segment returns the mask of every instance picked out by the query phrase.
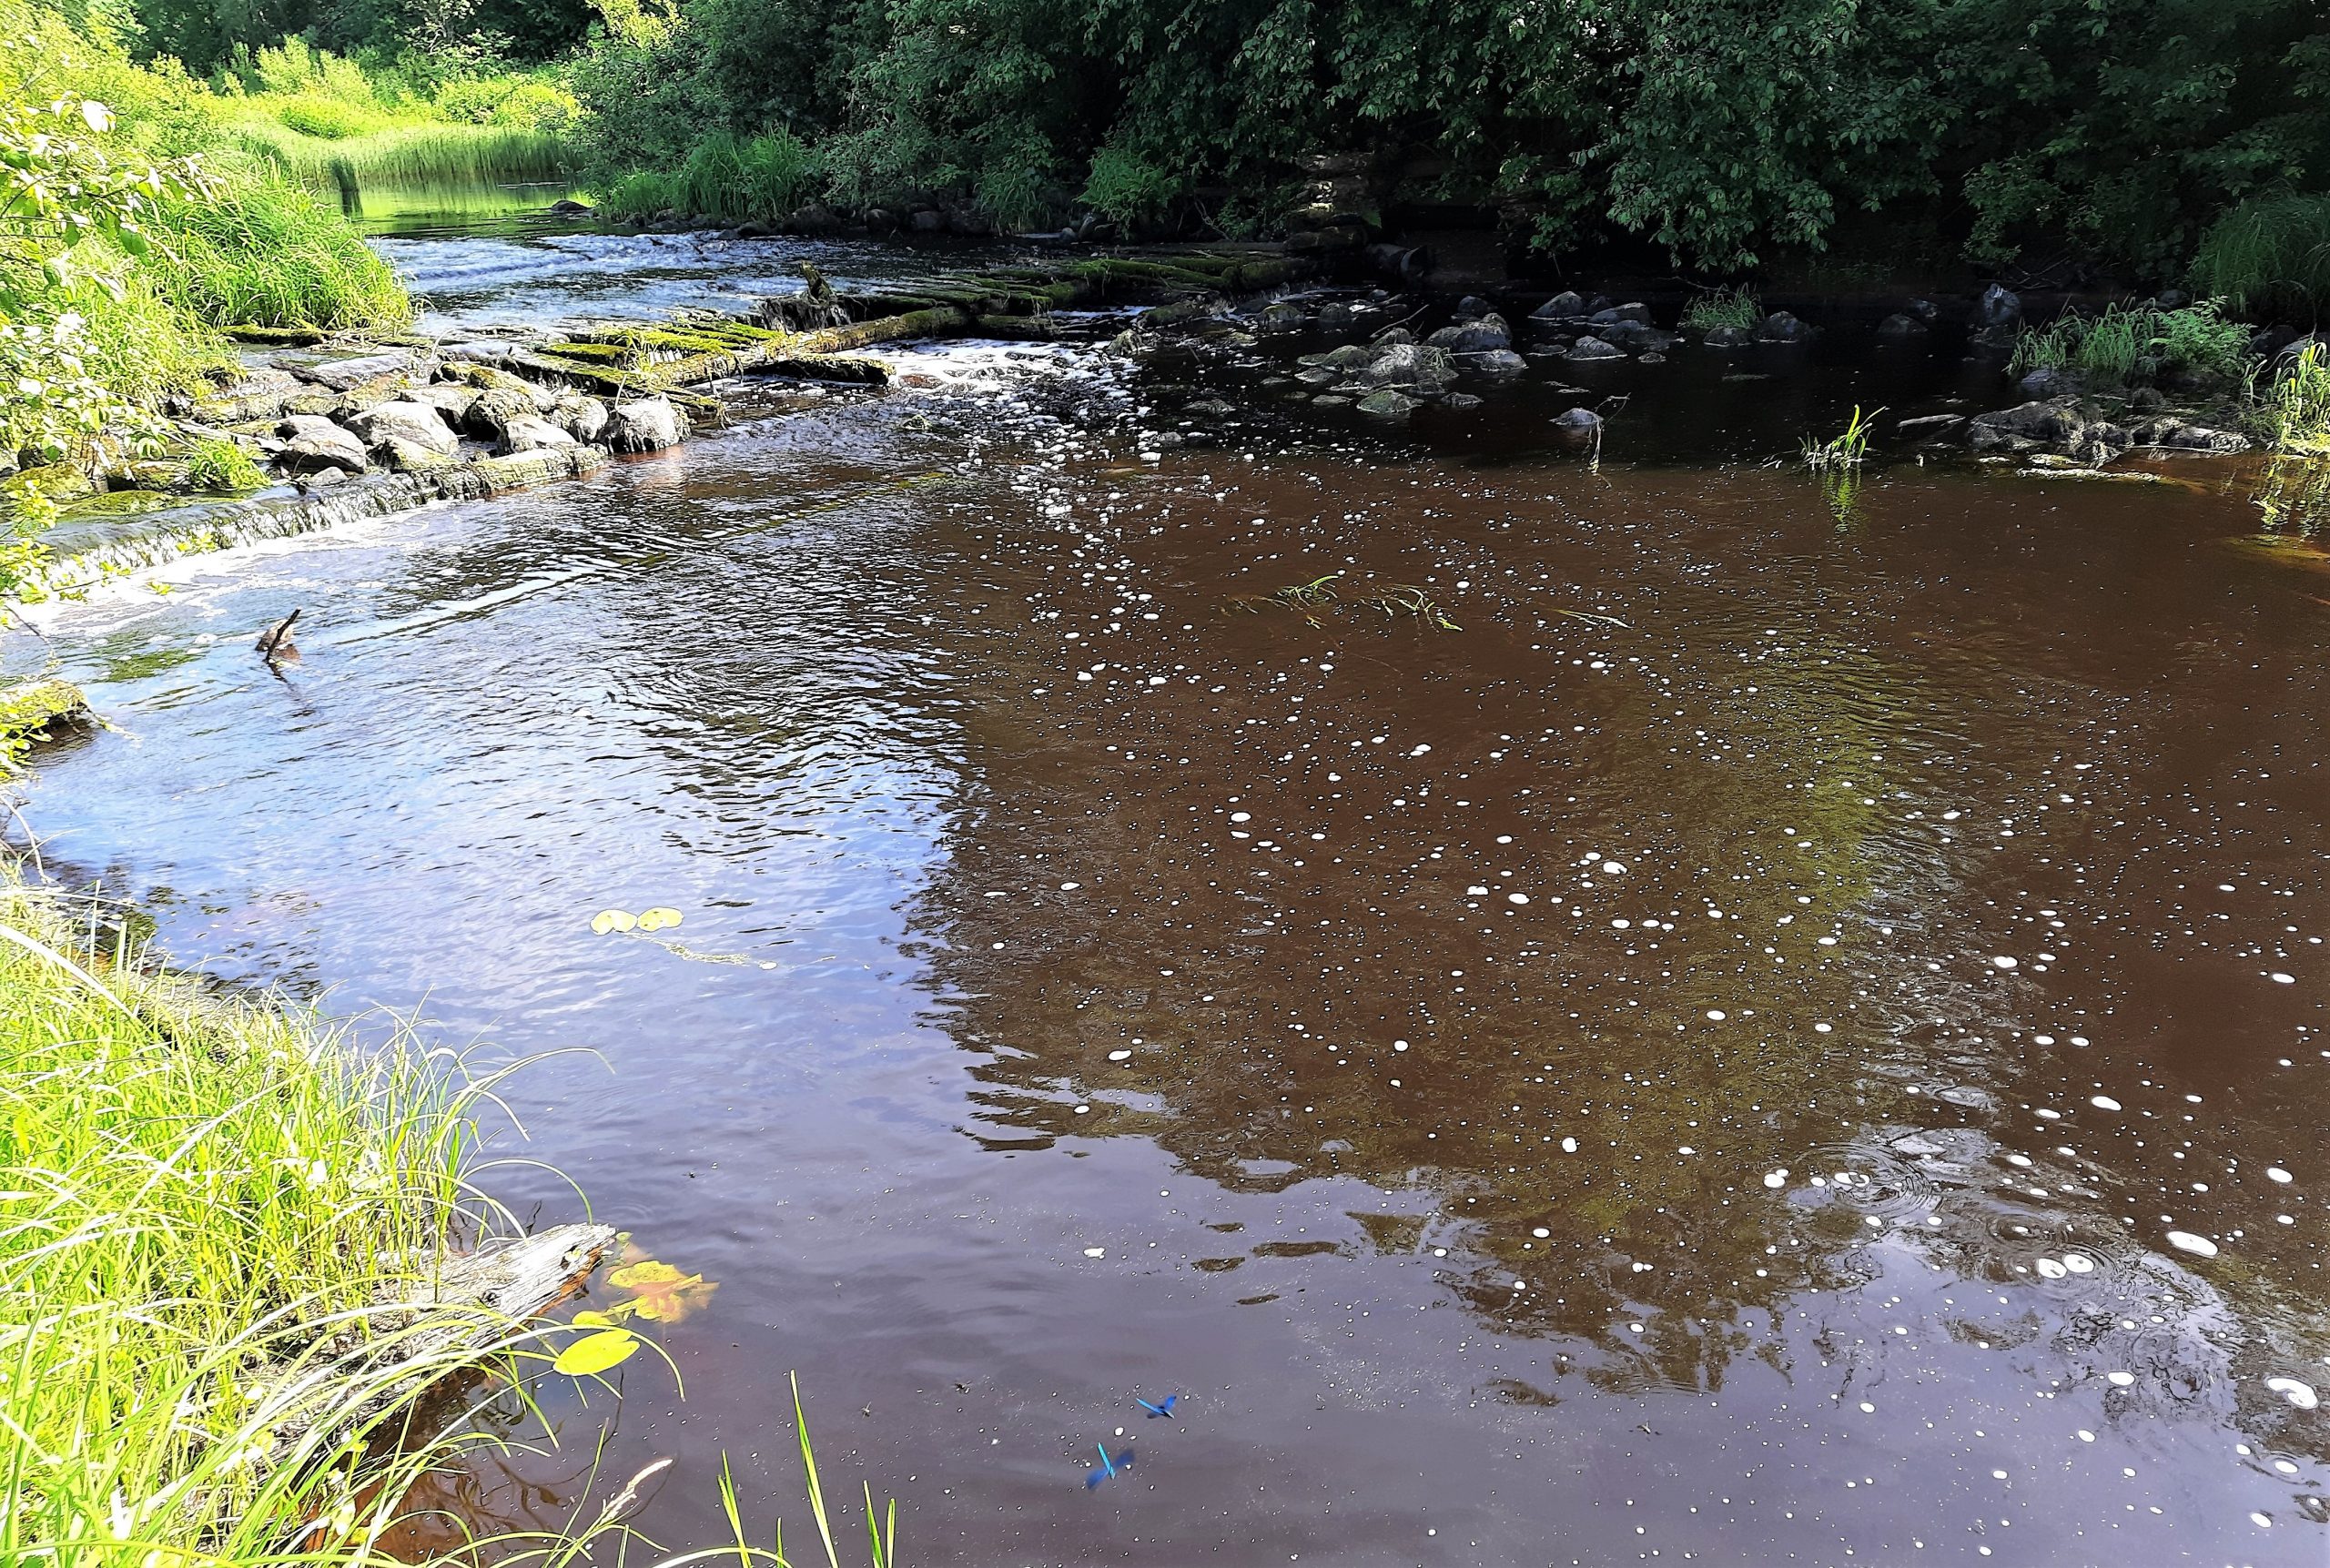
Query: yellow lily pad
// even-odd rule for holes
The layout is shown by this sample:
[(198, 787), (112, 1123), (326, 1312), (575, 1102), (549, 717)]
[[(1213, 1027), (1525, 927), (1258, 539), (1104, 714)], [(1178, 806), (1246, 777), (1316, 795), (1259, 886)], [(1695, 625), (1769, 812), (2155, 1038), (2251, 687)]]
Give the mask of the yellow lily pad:
[(656, 906), (644, 911), (639, 916), (639, 928), (643, 931), (651, 931), (680, 925), (684, 916), (679, 910), (664, 906)]
[(611, 1328), (583, 1336), (568, 1346), (554, 1361), (553, 1369), (562, 1374), (581, 1377), (602, 1373), (623, 1362), (638, 1350), (640, 1342), (638, 1336), (627, 1329)]
[(676, 1323), (704, 1306), (718, 1287), (699, 1274), (684, 1274), (678, 1268), (659, 1260), (649, 1259), (630, 1263), (607, 1274), (608, 1284), (635, 1292), (632, 1300), (620, 1305), (642, 1318), (656, 1321)]
[(592, 919), (591, 927), (595, 934), (603, 935), (613, 932), (627, 932), (634, 928), (639, 923), (638, 919), (628, 911), (612, 908), (602, 911)]

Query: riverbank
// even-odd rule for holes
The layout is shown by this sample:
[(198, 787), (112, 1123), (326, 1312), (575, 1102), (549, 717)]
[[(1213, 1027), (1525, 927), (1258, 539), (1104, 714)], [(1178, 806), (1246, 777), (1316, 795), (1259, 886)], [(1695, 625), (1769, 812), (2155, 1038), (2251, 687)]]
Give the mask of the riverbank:
[(479, 1149), (471, 1111), (494, 1083), (400, 1040), (369, 1052), (315, 1016), (270, 1000), (240, 998), (145, 960), (131, 916), (111, 902), (26, 880), (15, 864), (0, 866), (0, 1556), (14, 1561), (256, 1563), (353, 1558), (401, 1512), (412, 1481), (481, 1437), (451, 1419), (426, 1420), (422, 1398), (446, 1376), (495, 1361), (527, 1337), (524, 1320), (566, 1279), (589, 1270), (612, 1233), (576, 1226), (471, 1264), (452, 1255), (509, 1228), (468, 1183)]

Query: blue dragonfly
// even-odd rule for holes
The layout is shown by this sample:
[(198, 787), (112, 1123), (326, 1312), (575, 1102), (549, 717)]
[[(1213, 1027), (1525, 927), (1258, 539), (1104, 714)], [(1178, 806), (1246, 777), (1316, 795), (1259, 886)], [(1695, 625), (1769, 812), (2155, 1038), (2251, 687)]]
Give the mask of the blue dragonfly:
[(1101, 1461), (1100, 1466), (1089, 1472), (1085, 1484), (1088, 1490), (1097, 1488), (1102, 1482), (1114, 1476), (1120, 1471), (1131, 1469), (1135, 1457), (1134, 1451), (1129, 1447), (1112, 1461), (1104, 1444), (1095, 1443)]
[(1150, 1419), (1173, 1419), (1173, 1409), (1179, 1398), (1178, 1394), (1169, 1394), (1160, 1402), (1153, 1403), (1136, 1395), (1136, 1402), (1141, 1406)]

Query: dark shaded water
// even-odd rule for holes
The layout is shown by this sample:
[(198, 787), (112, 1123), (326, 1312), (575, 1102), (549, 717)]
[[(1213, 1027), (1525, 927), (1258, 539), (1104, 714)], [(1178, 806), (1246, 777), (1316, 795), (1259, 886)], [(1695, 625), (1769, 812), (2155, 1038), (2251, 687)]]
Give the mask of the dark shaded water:
[[(2078, 485), (1899, 461), (1840, 498), (1796, 470), (1747, 466), (1863, 401), (1961, 396), (1954, 359), (1875, 369), (1646, 366), (1598, 470), (1543, 442), (1544, 389), (1388, 438), (1279, 411), (1262, 366), (1103, 376), (1089, 359), (989, 349), (917, 359), (934, 384), (830, 403), (571, 486), (174, 569), (167, 598), (135, 582), (60, 620), (57, 648), (119, 728), (50, 762), (29, 808), (51, 849), (151, 906), (179, 958), (426, 1017), (507, 1053), (576, 1048), (519, 1080), (529, 1145), (653, 1254), (718, 1282), (704, 1309), (656, 1332), (686, 1380), (633, 1360), (605, 1474), (676, 1455), (641, 1524), (670, 1548), (722, 1540), (713, 1476), (732, 1458), (753, 1520), (805, 1524), (784, 1373), (799, 1368), (829, 1487), (897, 1494), (910, 1563), (2320, 1563), (2330, 1504), (2324, 1246), (2325, 579), (2228, 542), (2258, 528), (2248, 470), (2192, 465), (2170, 486)], [(568, 1450), (468, 1479), (460, 1505), (499, 1526), (563, 1518), (606, 1398), (552, 1401)], [(582, 1212), (564, 1180), (514, 1164), (485, 1179), (532, 1219)], [(296, 603), (306, 660), (272, 676), (248, 640)], [(1204, 377), (1245, 390), (1225, 432), (1176, 411)], [(1092, 1445), (1123, 1428), (1139, 1467), (1088, 1494)], [(673, 932), (593, 935), (597, 910), (680, 909)], [(1334, 573), (1326, 601), (1270, 596)], [(1170, 1426), (1133, 1400), (1183, 1395)]]

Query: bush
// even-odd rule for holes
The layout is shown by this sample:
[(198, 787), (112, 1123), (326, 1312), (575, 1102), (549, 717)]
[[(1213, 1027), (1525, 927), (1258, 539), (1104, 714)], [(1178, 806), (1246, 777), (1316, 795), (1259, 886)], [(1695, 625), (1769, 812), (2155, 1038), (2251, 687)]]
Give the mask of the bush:
[(1757, 296), (1743, 288), (1719, 289), (1696, 296), (1686, 309), (1680, 322), (1685, 328), (1703, 331), (1719, 328), (1755, 329), (1765, 317)]
[(226, 493), (264, 488), (268, 479), (248, 454), (232, 442), (214, 440), (198, 442), (190, 454), (187, 476), (189, 483), (198, 491)]
[(2117, 386), (2181, 372), (2229, 379), (2240, 378), (2246, 366), (2251, 329), (2224, 318), (2218, 301), (2207, 300), (2165, 311), (2153, 303), (2109, 305), (2095, 318), (2067, 313), (2042, 328), (2027, 329), (2018, 339), (2009, 368), (2015, 376), (2038, 369), (2074, 370), (2096, 386)]
[(289, 129), (306, 136), (335, 140), (363, 135), (380, 129), (386, 120), (379, 113), (332, 98), (303, 96), (281, 100), (271, 106), (275, 117)]
[(1099, 215), (1119, 224), (1160, 217), (1187, 187), (1185, 180), (1121, 147), (1107, 147), (1095, 155), (1081, 199)]
[(2316, 320), (2330, 308), (2330, 196), (2283, 195), (2243, 202), (2214, 221), (2203, 238), (2192, 269), (2195, 285), (2205, 293), (2226, 298), (2235, 309), (2255, 311), (2286, 311)]

